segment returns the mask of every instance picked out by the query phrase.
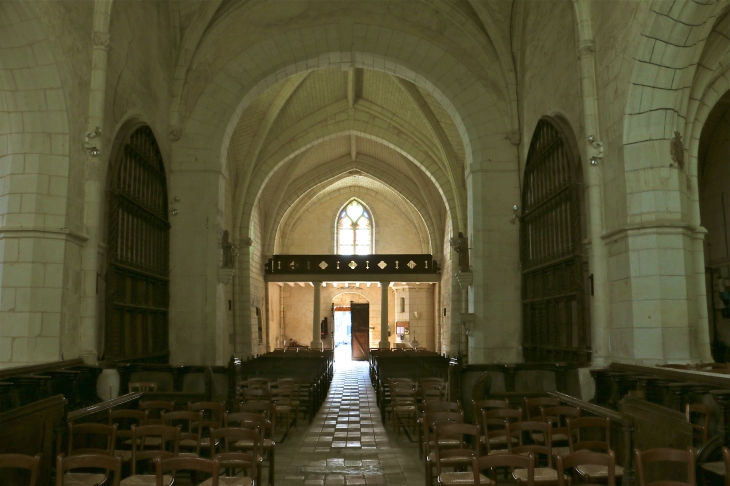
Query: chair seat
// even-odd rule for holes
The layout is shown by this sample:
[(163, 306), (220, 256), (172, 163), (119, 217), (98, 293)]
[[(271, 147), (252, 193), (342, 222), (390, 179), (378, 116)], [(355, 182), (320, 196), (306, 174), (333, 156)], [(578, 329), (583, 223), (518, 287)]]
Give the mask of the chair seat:
[[(474, 485), (474, 472), (442, 472), (438, 479), (439, 484), (442, 484), (447, 486), (452, 485)], [(480, 485), (494, 485), (496, 483), (480, 473)]]
[(105, 474), (86, 473), (65, 473), (64, 476), (64, 485), (71, 486), (92, 485), (101, 483), (105, 480), (106, 476)]
[(200, 442), (200, 447), (206, 448), (210, 448), (211, 444), (210, 438), (202, 438)]
[[(441, 461), (442, 465), (446, 465), (446, 466), (450, 467), (454, 464), (470, 464), (473, 456), (458, 456), (454, 457), (442, 458)], [(435, 452), (433, 452), (428, 455), (428, 461), (435, 464), (436, 456)]]
[[(135, 475), (124, 479), (120, 482), (120, 486), (156, 486), (156, 475)], [(163, 485), (167, 486), (171, 485), (173, 478), (168, 475), (163, 475)]]
[(507, 449), (498, 449), (494, 450), (491, 450), (488, 455), (494, 455), (505, 454), (509, 453), (509, 450)]
[[(253, 440), (244, 439), (244, 440), (237, 441), (234, 445), (234, 447), (239, 448), (249, 448), (253, 447)], [(262, 443), (262, 447), (266, 448), (270, 448), (275, 446), (275, 442), (271, 439), (263, 439)]]
[(560, 456), (570, 454), (570, 447), (566, 446), (564, 447), (560, 446), (562, 447), (552, 447), (552, 454)]
[(190, 439), (183, 439), (179, 441), (179, 446), (184, 447), (197, 447), (198, 443), (196, 440)]
[[(534, 477), (535, 481), (558, 481), (558, 474), (556, 470), (551, 468), (542, 467), (540, 468), (534, 468)], [(515, 469), (513, 473), (513, 477), (521, 481), (527, 481), (528, 475), (528, 469)], [(564, 477), (567, 479), (567, 476)]]
[(416, 406), (414, 405), (405, 405), (401, 406), (397, 406), (393, 408), (394, 413), (395, 412), (415, 412), (416, 410)]
[[(443, 439), (439, 440), (439, 446), (444, 447), (457, 447), (460, 445), (460, 441), (457, 439)], [(435, 441), (429, 441), (429, 445), (431, 449), (435, 448)]]
[(178, 455), (178, 457), (182, 457), (195, 458), (199, 457), (197, 453), (191, 452), (179, 452)]
[[(219, 486), (253, 486), (253, 479), (248, 477), (231, 477), (219, 476)], [(198, 485), (201, 486), (212, 486), (212, 478), (209, 478)]]
[[(586, 476), (592, 478), (603, 478), (608, 476), (608, 467), (599, 465), (581, 465), (575, 467), (576, 471), (583, 476)], [(624, 473), (624, 468), (616, 464), (614, 471), (615, 477), (622, 477)], [(717, 462), (722, 468), (723, 474), (724, 476), (724, 468), (725, 470), (724, 462)]]
[(123, 462), (127, 462), (131, 460), (131, 450), (118, 449), (114, 451), (114, 455), (121, 458)]
[(725, 475), (725, 466), (724, 461), (719, 461), (715, 462), (711, 462), (705, 463), (700, 466), (701, 468), (722, 477), (726, 476)]
[[(489, 441), (490, 444), (498, 445), (507, 443), (507, 439), (506, 436), (496, 436), (490, 438)], [(481, 444), (486, 444), (486, 437), (481, 435), (480, 440)], [(512, 444), (517, 444), (519, 440), (515, 437), (510, 438), (512, 439)]]

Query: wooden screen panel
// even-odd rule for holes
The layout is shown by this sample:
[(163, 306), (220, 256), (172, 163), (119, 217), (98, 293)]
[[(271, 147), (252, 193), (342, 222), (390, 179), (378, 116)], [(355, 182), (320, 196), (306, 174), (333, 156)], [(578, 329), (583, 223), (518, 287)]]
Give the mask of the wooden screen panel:
[(351, 303), (351, 334), (352, 356), (352, 360), (365, 360), (368, 358), (369, 348), (369, 303), (359, 304)]
[(579, 162), (571, 156), (561, 132), (550, 121), (542, 120), (537, 125), (529, 150), (524, 177), (525, 184), (522, 201), (523, 210), (520, 234), (520, 253), (522, 273), (523, 349), (525, 361), (572, 362), (590, 362), (590, 331), (584, 293), (584, 271), (581, 236), (581, 220), (579, 190), (575, 170)]
[(169, 232), (166, 179), (160, 152), (151, 129), (145, 126), (136, 130), (123, 147), (112, 174), (113, 178), (108, 197), (108, 227), (107, 238), (109, 247), (106, 282), (105, 358), (110, 361), (125, 360), (156, 361), (166, 362), (168, 353), (169, 259)]

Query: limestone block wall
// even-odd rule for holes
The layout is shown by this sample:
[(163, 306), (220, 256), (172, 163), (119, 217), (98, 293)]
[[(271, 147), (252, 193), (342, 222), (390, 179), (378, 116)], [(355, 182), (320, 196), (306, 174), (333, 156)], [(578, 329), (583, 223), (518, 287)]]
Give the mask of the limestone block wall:
[[(283, 309), (284, 337), (295, 340), (301, 344), (308, 345), (312, 339), (313, 289), (310, 283), (303, 287), (298, 284), (285, 284), (281, 289), (283, 296)], [(377, 284), (362, 284), (358, 286), (351, 284), (346, 287), (342, 284), (336, 287), (329, 283), (321, 289), (320, 314), (322, 318), (327, 316), (330, 323), (330, 330), (332, 323), (332, 302), (353, 301), (358, 303), (369, 302), (369, 310), (371, 331), (370, 336), (370, 346), (375, 348), (380, 340), (380, 310), (381, 290)], [(394, 324), (395, 320), (395, 293), (391, 287), (389, 291), (389, 321), (391, 325), (391, 335), (389, 339), (391, 343), (395, 342)], [(324, 344), (332, 346), (328, 339)]]
[[(335, 252), (335, 222), (341, 208), (351, 197), (349, 193), (345, 193), (339, 198), (333, 198), (325, 201), (308, 211), (292, 229), (286, 238), (285, 253), (294, 254), (331, 254)], [(370, 198), (363, 198), (363, 202), (372, 210), (375, 234), (375, 252), (387, 254), (392, 253), (423, 253), (421, 242), (415, 230), (404, 216), (380, 200), (377, 193), (373, 193)]]

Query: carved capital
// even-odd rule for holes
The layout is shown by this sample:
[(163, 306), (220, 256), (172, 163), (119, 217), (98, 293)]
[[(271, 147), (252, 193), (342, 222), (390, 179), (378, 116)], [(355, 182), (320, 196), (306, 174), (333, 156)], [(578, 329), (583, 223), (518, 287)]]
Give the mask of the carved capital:
[(101, 32), (94, 31), (92, 37), (95, 48), (101, 48), (107, 50), (111, 49), (110, 34)]
[(181, 127), (177, 126), (171, 126), (168, 131), (168, 135), (171, 141), (175, 142), (179, 141), (182, 135), (182, 131)]

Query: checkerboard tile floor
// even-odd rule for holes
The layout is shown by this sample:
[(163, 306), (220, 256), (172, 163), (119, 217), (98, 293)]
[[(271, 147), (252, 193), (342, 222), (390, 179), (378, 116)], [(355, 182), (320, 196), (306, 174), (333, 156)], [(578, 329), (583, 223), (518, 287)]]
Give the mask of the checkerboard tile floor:
[[(326, 400), (310, 425), (300, 422), (298, 429), (291, 432), (285, 441), (276, 445), (276, 486), (311, 485), (370, 485), (421, 486), (426, 483), (422, 463), (418, 458), (418, 447), (416, 442), (411, 442), (405, 434), (398, 436), (389, 427), (387, 432), (381, 421), (374, 390), (370, 383), (367, 362), (346, 362), (338, 365)], [(269, 482), (264, 476), (263, 484)]]

